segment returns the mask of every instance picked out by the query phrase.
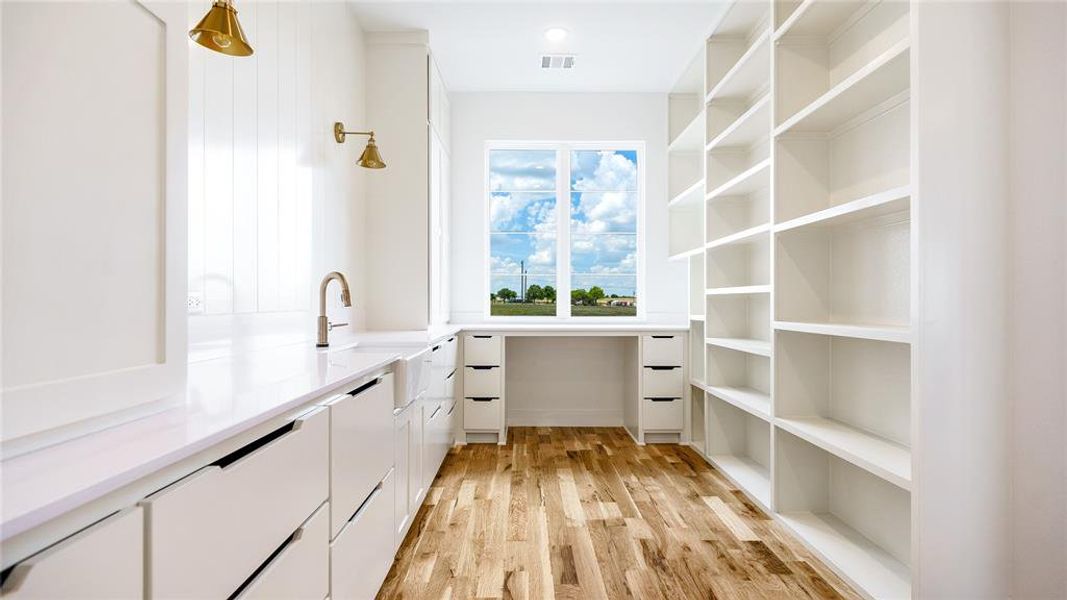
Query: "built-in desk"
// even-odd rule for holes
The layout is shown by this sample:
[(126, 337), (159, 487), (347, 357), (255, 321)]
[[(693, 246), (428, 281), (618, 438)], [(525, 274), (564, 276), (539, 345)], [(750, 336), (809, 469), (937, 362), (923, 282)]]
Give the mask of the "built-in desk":
[(508, 426), (624, 426), (637, 442), (683, 442), (687, 395), (686, 327), (642, 324), (483, 324), (455, 326), (463, 332), (462, 364), (464, 372), (457, 395), (463, 399), (460, 442), (506, 443)]

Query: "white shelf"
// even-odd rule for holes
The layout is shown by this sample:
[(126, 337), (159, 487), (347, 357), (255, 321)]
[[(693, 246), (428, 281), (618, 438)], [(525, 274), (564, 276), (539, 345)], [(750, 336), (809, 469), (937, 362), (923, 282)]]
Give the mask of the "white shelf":
[(769, 294), (771, 290), (771, 285), (753, 285), (749, 286), (743, 286), (727, 287), (711, 288), (706, 290), (706, 295), (711, 296), (745, 295), (760, 294)]
[(769, 395), (754, 389), (745, 387), (711, 386), (706, 386), (705, 391), (722, 400), (761, 419), (767, 421), (771, 420), (771, 400)]
[(690, 321), (699, 321), (703, 322), (705, 320), (705, 316), (703, 315), (692, 314), (688, 317)]
[(711, 241), (706, 244), (705, 248), (709, 250), (729, 245), (758, 242), (770, 232), (771, 228), (770, 223), (764, 223), (730, 235), (721, 237)]
[(792, 116), (776, 129), (775, 136), (791, 131), (802, 132), (828, 132), (854, 119), (867, 111), (900, 94), (908, 92), (910, 84), (909, 39), (902, 40)]
[(905, 490), (911, 490), (911, 454), (908, 448), (870, 434), (836, 421), (820, 417), (790, 417), (776, 419), (777, 426), (840, 458), (865, 470)]
[(866, 2), (861, 2), (842, 0), (804, 0), (778, 29), (773, 36), (775, 40), (793, 37), (810, 39), (815, 37), (826, 38), (830, 37), (846, 22), (850, 20)]
[(699, 152), (702, 148), (704, 144), (705, 118), (705, 112), (702, 108), (696, 115), (668, 145), (668, 152)]
[(713, 201), (722, 197), (748, 194), (769, 187), (770, 159), (765, 159), (754, 165), (707, 194), (706, 200)]
[(691, 206), (700, 202), (704, 186), (704, 179), (701, 178), (674, 196), (668, 203), (668, 208), (673, 208), (687, 206)]
[(769, 137), (771, 132), (770, 105), (770, 95), (766, 94), (720, 134), (707, 145), (706, 151), (724, 148), (749, 147)]
[(897, 213), (910, 209), (910, 186), (902, 186), (840, 204), (775, 225), (775, 232), (784, 232), (804, 227), (821, 226), (819, 227), (835, 226)]
[(757, 37), (752, 44), (709, 93), (706, 98), (706, 102), (722, 99), (738, 99), (745, 100), (750, 98), (763, 89), (768, 87), (770, 75), (770, 56), (771, 46), (770, 41), (771, 33), (769, 28)]
[(776, 330), (861, 339), (901, 343), (911, 343), (910, 327), (901, 326), (877, 325), (863, 325), (807, 322), (775, 321), (774, 326)]
[(706, 383), (698, 379), (694, 378), (690, 378), (690, 385), (700, 388), (702, 390), (707, 391), (707, 387)]
[(697, 246), (697, 247), (689, 249), (670, 255), (668, 258), (669, 261), (678, 261), (685, 260), (692, 256), (702, 253), (704, 249), (702, 246)]
[(734, 455), (717, 454), (709, 456), (708, 460), (724, 474), (733, 483), (744, 492), (765, 511), (770, 511), (770, 479), (768, 471), (763, 466), (748, 458)]
[(770, 342), (762, 340), (741, 338), (731, 338), (707, 337), (706, 343), (714, 346), (738, 351), (761, 356), (770, 357), (772, 352)]
[(909, 568), (839, 519), (829, 514), (817, 514), (808, 512), (779, 513), (778, 518), (840, 576), (872, 598), (900, 600), (911, 598), (911, 580)]

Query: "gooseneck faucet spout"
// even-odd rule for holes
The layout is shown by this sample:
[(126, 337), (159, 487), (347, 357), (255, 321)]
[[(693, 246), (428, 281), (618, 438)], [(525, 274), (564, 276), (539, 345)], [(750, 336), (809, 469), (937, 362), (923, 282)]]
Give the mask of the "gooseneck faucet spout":
[(319, 313), (317, 325), (317, 341), (316, 346), (322, 348), (329, 346), (328, 334), (334, 328), (348, 325), (348, 323), (331, 323), (326, 314), (326, 293), (330, 282), (334, 280), (338, 281), (341, 287), (341, 301), (344, 307), (351, 307), (351, 299), (349, 286), (346, 277), (340, 272), (334, 271), (327, 274), (321, 282), (319, 290)]

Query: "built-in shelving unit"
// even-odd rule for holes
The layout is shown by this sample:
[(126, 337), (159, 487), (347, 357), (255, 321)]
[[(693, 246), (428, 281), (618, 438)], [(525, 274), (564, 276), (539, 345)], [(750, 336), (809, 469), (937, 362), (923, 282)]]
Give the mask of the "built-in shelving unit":
[(911, 595), (912, 417), (913, 276), (915, 272), (910, 112), (912, 47), (909, 38), (910, 2), (892, 0), (769, 0), (734, 3), (708, 38), (703, 54), (693, 60), (704, 80), (694, 85), (692, 65), (684, 78), (687, 90), (700, 89), (701, 118), (689, 114), (676, 130), (690, 137), (694, 123), (702, 129), (699, 168), (693, 162), (691, 137), (671, 145), (677, 184), (672, 190), (672, 255), (688, 261), (690, 282), (691, 444), (752, 500), (770, 512), (862, 594), (874, 598), (907, 598)]

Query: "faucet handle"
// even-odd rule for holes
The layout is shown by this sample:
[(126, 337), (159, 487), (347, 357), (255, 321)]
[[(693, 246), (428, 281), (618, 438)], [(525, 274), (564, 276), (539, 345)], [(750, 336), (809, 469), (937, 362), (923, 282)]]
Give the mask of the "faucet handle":
[(329, 322), (328, 325), (328, 330), (332, 331), (335, 328), (340, 327), (347, 326), (350, 324), (346, 322), (341, 323), (337, 323)]

